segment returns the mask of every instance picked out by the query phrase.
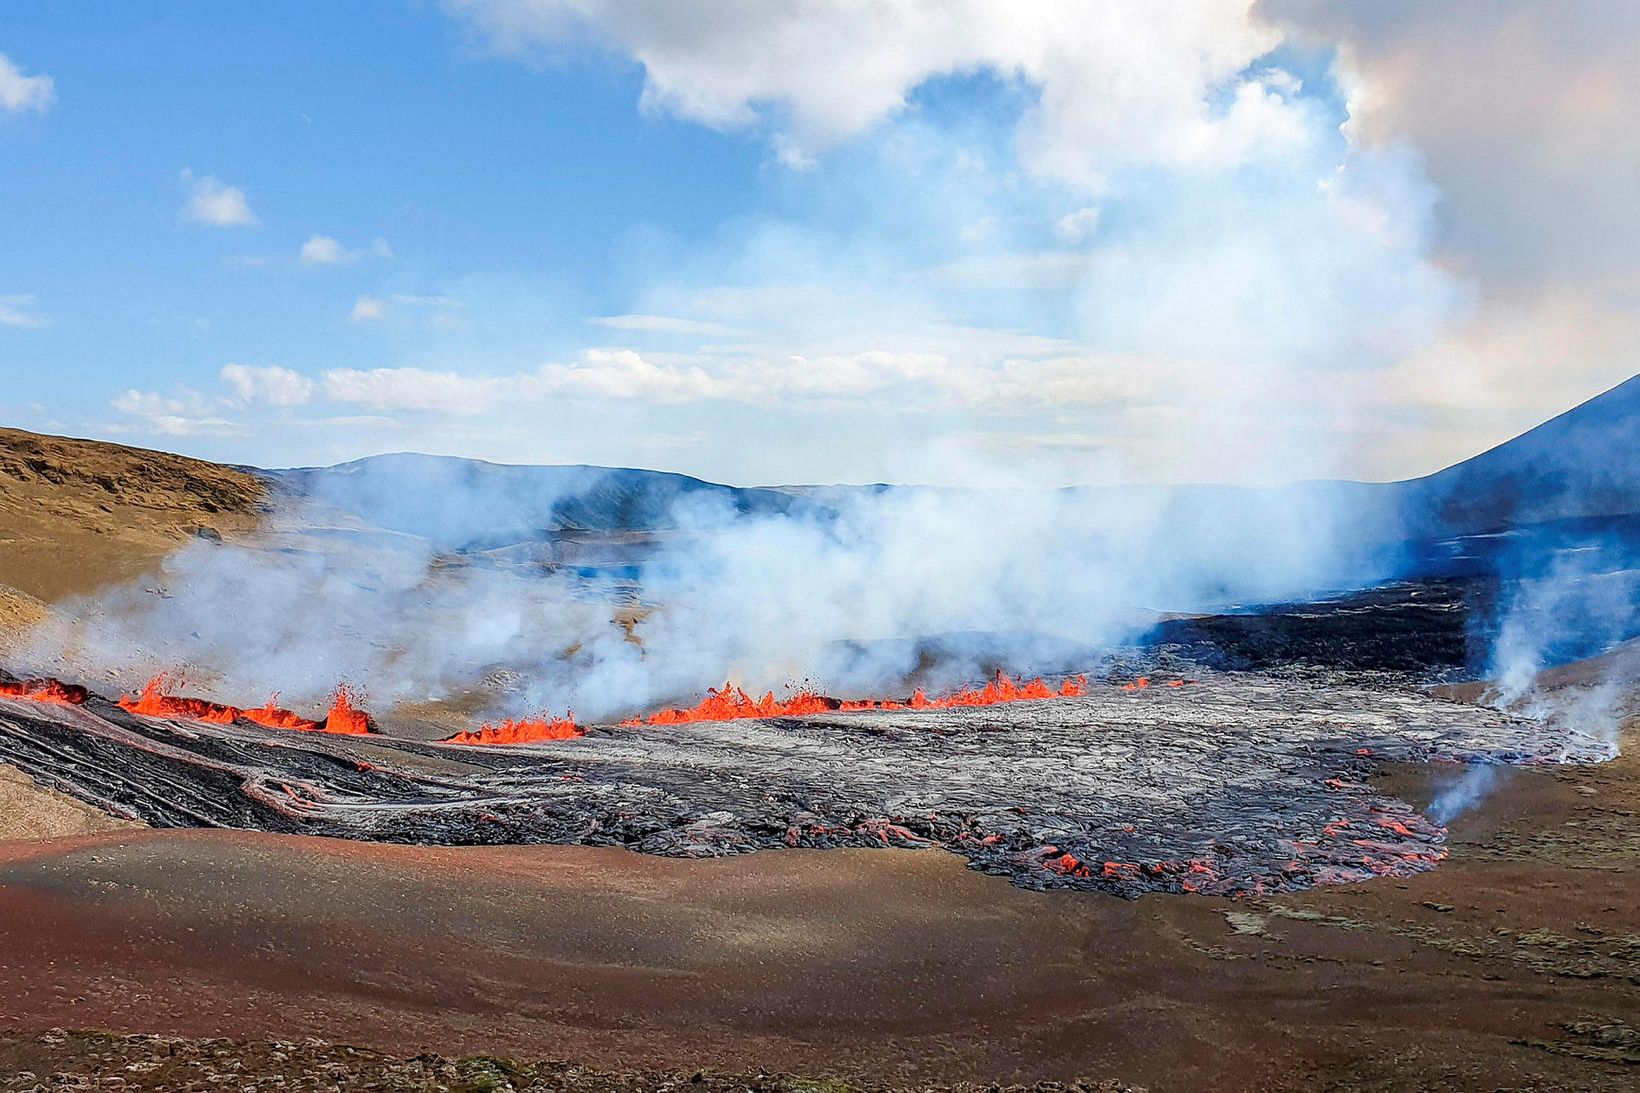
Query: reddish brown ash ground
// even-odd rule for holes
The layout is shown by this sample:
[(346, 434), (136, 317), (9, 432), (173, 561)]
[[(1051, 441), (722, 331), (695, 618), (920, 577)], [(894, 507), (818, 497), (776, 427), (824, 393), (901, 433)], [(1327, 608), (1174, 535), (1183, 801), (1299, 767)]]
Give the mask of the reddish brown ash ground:
[[(0, 849), (1, 1024), (282, 1038), (312, 1035), (409, 1054), (422, 1050), (566, 1058), (605, 1068), (703, 1066), (865, 1076), (884, 1081), (1116, 1078), (1157, 1088), (1630, 1088), (1623, 1048), (1592, 1044), (1574, 1029), (1640, 1027), (1640, 909), (1635, 902), (1640, 765), (1626, 757), (1601, 767), (1517, 771), (1480, 812), (1453, 825), (1453, 858), (1433, 872), (1257, 902), (1152, 896), (1130, 903), (1093, 895), (1024, 892), (966, 870), (953, 855), (912, 852), (778, 852), (694, 863), (585, 848), (416, 848), (211, 832), (143, 832)], [(1391, 788), (1413, 793), (1415, 772), (1390, 772)]]

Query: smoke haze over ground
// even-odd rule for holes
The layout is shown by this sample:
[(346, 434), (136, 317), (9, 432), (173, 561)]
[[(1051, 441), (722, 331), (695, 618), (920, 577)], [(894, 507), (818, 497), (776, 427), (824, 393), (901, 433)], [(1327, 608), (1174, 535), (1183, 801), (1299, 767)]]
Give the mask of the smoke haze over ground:
[[(120, 588), (68, 609), (93, 624), (71, 637), (42, 635), (41, 650), (65, 640), (82, 672), (104, 662), (166, 668), (168, 657), (206, 670), (196, 683), (241, 696), (282, 689), (286, 699), (315, 700), (342, 678), (363, 683), (376, 703), (448, 697), (500, 670), (511, 680), (507, 714), (553, 706), (598, 718), (689, 695), (725, 677), (759, 690), (810, 680), (839, 694), (871, 694), (908, 681), (947, 686), (1003, 666), (1012, 671), (1070, 671), (1151, 625), (1158, 612), (1200, 610), (1234, 600), (1279, 599), (1369, 576), (1332, 533), (1344, 516), (1316, 503), (1298, 508), (1282, 490), (1215, 495), (1026, 490), (734, 491), (695, 483), (661, 504), (621, 492), (634, 472), (503, 468), (405, 456), (310, 477), (304, 495), (280, 499), (263, 532), (247, 543), (194, 542), (166, 560), (158, 581)], [(926, 658), (931, 643), (942, 655), (931, 676)], [(612, 618), (625, 608), (637, 620), (624, 627)]]
[[(907, 693), (912, 685), (943, 688), (1003, 670), (1033, 674), (1086, 670), (1169, 615), (1244, 609), (1371, 585), (1391, 576), (1483, 578), (1498, 581), (1493, 610), (1480, 619), (1471, 672), (1497, 679), (1499, 705), (1533, 712), (1539, 668), (1600, 653), (1636, 633), (1636, 529), (1617, 512), (1633, 483), (1583, 453), (1629, 423), (1633, 383), (1520, 440), (1434, 478), (1390, 486), (1319, 482), (1282, 487), (1096, 488), (1045, 490), (988, 479), (985, 488), (723, 487), (675, 475), (586, 467), (511, 467), (404, 454), (319, 470), (271, 472), (273, 511), (259, 534), (237, 543), (199, 539), (165, 560), (161, 575), (72, 606), (36, 638), (34, 660), (45, 669), (69, 666), (88, 679), (114, 668), (127, 688), (156, 671), (191, 665), (191, 687), (243, 702), (279, 690), (289, 702), (316, 703), (342, 678), (362, 686), (376, 705), (455, 701), (479, 712), (518, 715), (569, 708), (590, 719), (614, 718), (690, 697), (727, 678), (755, 691), (808, 683), (843, 697)], [(1600, 738), (1614, 721), (1605, 690), (1557, 696), (1555, 706)]]

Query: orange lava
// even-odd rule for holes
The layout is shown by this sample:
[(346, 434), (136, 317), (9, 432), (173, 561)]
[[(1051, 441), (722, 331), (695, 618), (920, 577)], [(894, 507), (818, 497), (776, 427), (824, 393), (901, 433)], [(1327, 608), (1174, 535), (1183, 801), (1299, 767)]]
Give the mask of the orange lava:
[(53, 678), (37, 678), (13, 682), (0, 682), (0, 697), (11, 698), (62, 705), (78, 705), (84, 703), (89, 693), (83, 686), (67, 684)]
[(526, 743), (550, 740), (569, 739), (583, 736), (585, 732), (575, 724), (572, 713), (562, 718), (520, 719), (507, 719), (499, 723), (484, 723), (476, 730), (459, 732), (445, 740), (444, 743), (481, 745)]
[(239, 719), (240, 711), (234, 707), (199, 699), (172, 695), (167, 692), (172, 682), (169, 676), (161, 673), (149, 680), (136, 696), (126, 695), (120, 698), (118, 704), (126, 711), (156, 718), (192, 720), (218, 724), (230, 724)]
[(122, 696), (117, 703), (125, 710), (148, 717), (187, 720), (216, 724), (231, 724), (242, 719), (268, 727), (301, 731), (319, 731), (341, 734), (363, 734), (370, 731), (369, 715), (353, 705), (351, 695), (345, 685), (339, 685), (334, 695), (329, 713), (323, 721), (310, 720), (275, 705), (276, 694), (262, 707), (242, 708), (169, 693), (172, 678), (162, 673), (149, 680), (137, 695)]
[(779, 700), (770, 692), (756, 700), (739, 687), (726, 682), (722, 688), (709, 688), (706, 697), (694, 707), (663, 709), (644, 719), (631, 719), (620, 724), (630, 727), (642, 724), (661, 725), (707, 721), (719, 721), (780, 716), (797, 716), (839, 709), (841, 704), (807, 690), (800, 690), (787, 699)]
[(314, 731), (321, 728), (321, 723), (300, 717), (291, 711), (276, 706), (278, 695), (271, 695), (265, 706), (241, 710), (240, 715), (245, 719), (268, 727), (304, 731)]
[(694, 707), (664, 709), (644, 718), (634, 718), (619, 723), (625, 727), (802, 715), (838, 711), (847, 712), (877, 710), (922, 710), (988, 706), (1021, 701), (1083, 696), (1087, 693), (1087, 676), (1068, 677), (1055, 689), (1039, 677), (1023, 683), (1000, 672), (984, 688), (962, 690), (932, 699), (920, 688), (908, 700), (836, 700), (808, 690), (799, 690), (787, 699), (777, 699), (771, 691), (756, 699), (731, 682), (708, 690), (706, 697)]
[(323, 731), (338, 734), (362, 735), (371, 732), (371, 723), (369, 714), (353, 705), (353, 695), (345, 684), (339, 684), (334, 692), (331, 706), (323, 726)]

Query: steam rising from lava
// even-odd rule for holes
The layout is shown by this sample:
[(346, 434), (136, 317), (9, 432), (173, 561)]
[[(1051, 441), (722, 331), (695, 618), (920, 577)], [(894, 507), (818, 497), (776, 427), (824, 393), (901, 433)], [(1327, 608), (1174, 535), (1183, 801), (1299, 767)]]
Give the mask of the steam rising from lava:
[[(111, 678), (128, 689), (159, 671), (183, 666), (194, 689), (223, 698), (278, 690), (302, 704), (317, 704), (341, 678), (367, 681), (378, 712), (398, 702), (461, 698), (500, 717), (529, 718), (570, 707), (596, 720), (649, 710), (697, 694), (701, 680), (726, 677), (755, 694), (803, 680), (830, 694), (905, 694), (916, 685), (938, 693), (1002, 669), (1036, 674), (1085, 669), (1102, 649), (1150, 625), (1156, 611), (1295, 596), (1316, 587), (1374, 575), (1381, 562), (1352, 551), (1350, 525), (1329, 495), (1302, 487), (1237, 492), (885, 488), (874, 491), (791, 491), (786, 509), (737, 507), (732, 496), (684, 489), (637, 534), (576, 532), (573, 524), (621, 526), (621, 471), (501, 468), (428, 457), (391, 457), (316, 473), (297, 490), (286, 488), (259, 536), (239, 545), (200, 540), (167, 558), (160, 576), (69, 606), (70, 622), (41, 629), (26, 667), (71, 678)], [(624, 565), (562, 561), (564, 528), (600, 549), (623, 551)]]
[(1538, 719), (1551, 717), (1584, 736), (1617, 751), (1623, 690), (1609, 664), (1595, 659), (1585, 677), (1559, 681), (1544, 676), (1545, 670), (1568, 660), (1604, 656), (1608, 662), (1625, 637), (1640, 631), (1640, 575), (1632, 569), (1612, 570), (1595, 562), (1604, 545), (1597, 539), (1572, 549), (1556, 550), (1545, 559), (1521, 550), (1505, 561), (1507, 575), (1487, 675), (1494, 683), (1486, 698), (1499, 708)]

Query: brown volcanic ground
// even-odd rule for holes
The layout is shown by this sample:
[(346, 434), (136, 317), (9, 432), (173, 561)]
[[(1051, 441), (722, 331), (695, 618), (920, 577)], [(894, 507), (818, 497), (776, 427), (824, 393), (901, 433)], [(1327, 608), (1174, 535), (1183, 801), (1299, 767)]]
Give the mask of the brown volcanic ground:
[(13, 607), (0, 606), (0, 622), (27, 609), (16, 605), (30, 599), (48, 602), (142, 575), (171, 550), (206, 527), (228, 537), (250, 530), (258, 521), (265, 496), (263, 480), (247, 472), (174, 455), (92, 441), (74, 440), (0, 427), (0, 605), (9, 585)]
[(1129, 902), (1094, 895), (1026, 892), (965, 869), (953, 854), (909, 851), (769, 852), (698, 863), (587, 848), (415, 848), (224, 832), (139, 832), (13, 845), (0, 855), (0, 1024), (280, 1039), (314, 1036), (410, 1055), (424, 1050), (568, 1059), (602, 1068), (764, 1068), (894, 1082), (1114, 1078), (1159, 1089), (1629, 1089), (1640, 1070), (1639, 795), (1633, 759), (1595, 768), (1520, 771), (1481, 811), (1454, 824), (1452, 860), (1429, 874), (1254, 902), (1152, 896)]
[[(1151, 896), (1130, 903), (1091, 894), (1024, 892), (940, 852), (774, 852), (700, 863), (573, 847), (415, 848), (228, 832), (122, 831), (0, 844), (0, 1026), (0, 1088), (32, 1088), (18, 1072), (100, 1074), (139, 1088), (179, 1088), (175, 1066), (131, 1066), (130, 1043), (37, 1035), (52, 1026), (263, 1040), (316, 1036), (409, 1056), (423, 1051), (568, 1059), (607, 1071), (767, 1068), (907, 1085), (963, 1080), (1116, 1079), (1161, 1089), (1630, 1089), (1640, 1069), (1640, 770), (1628, 756), (1601, 767), (1516, 770), (1480, 810), (1452, 824), (1452, 858), (1431, 873), (1255, 902)], [(154, 454), (6, 432), (0, 439), (0, 505), (6, 506), (0, 577), (31, 610), (99, 582), (138, 575), (203, 524), (232, 535), (254, 523), (260, 485), (251, 475)], [(332, 1088), (350, 1073), (366, 1082), (375, 1058), (332, 1052), (308, 1076), (283, 1048), (169, 1045), (166, 1059), (208, 1053), (243, 1087), (282, 1077), (286, 1088)], [(64, 803), (25, 787), (0, 803), (14, 818)], [(1385, 770), (1387, 788), (1423, 801), (1428, 770)], [(625, 1088), (655, 1088), (663, 1078), (628, 1076)], [(77, 830), (68, 822), (8, 835)]]

